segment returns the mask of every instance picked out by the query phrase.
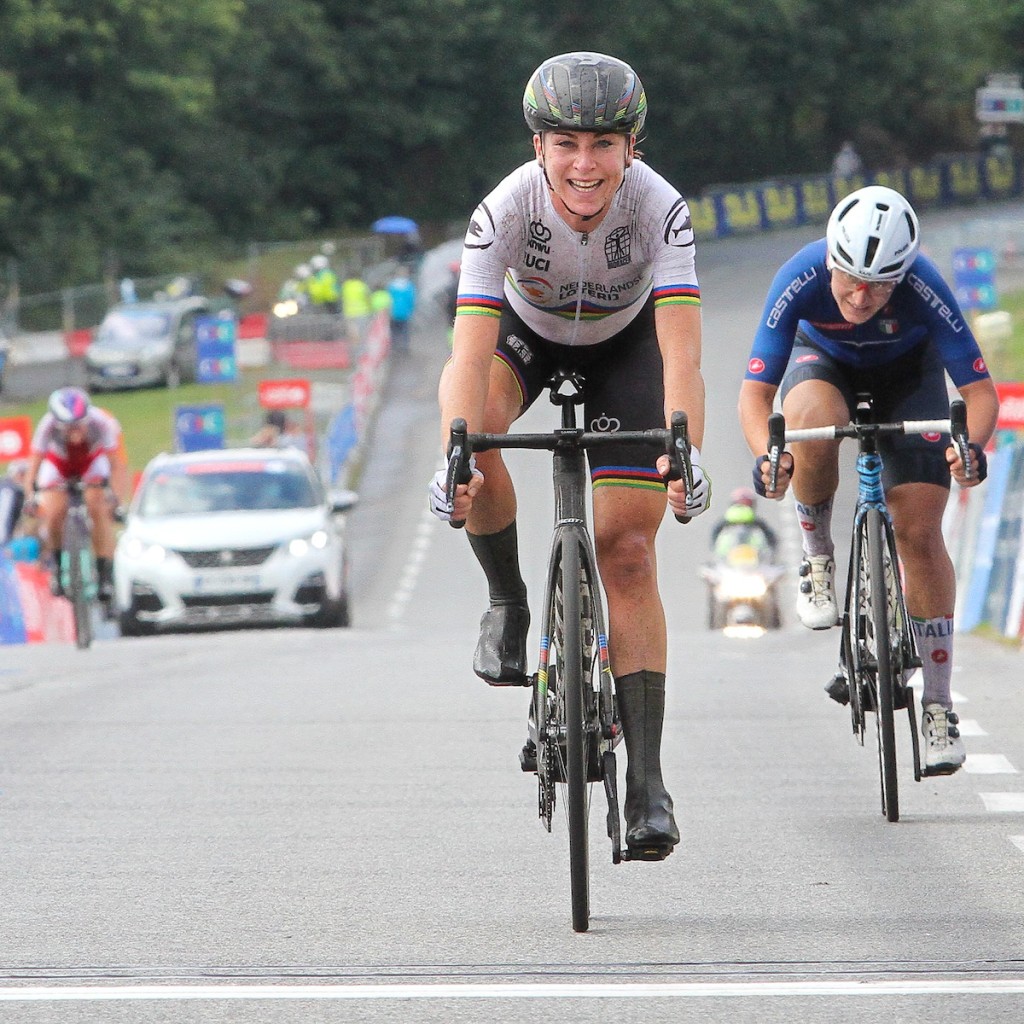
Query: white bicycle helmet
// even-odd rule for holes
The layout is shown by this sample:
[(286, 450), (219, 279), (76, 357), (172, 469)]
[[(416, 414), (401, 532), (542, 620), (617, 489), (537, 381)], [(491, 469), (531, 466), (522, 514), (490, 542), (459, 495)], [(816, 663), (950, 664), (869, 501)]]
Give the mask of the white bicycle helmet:
[(88, 395), (81, 389), (69, 386), (55, 390), (50, 396), (48, 402), (49, 411), (56, 421), (65, 426), (75, 425), (83, 421), (86, 417), (90, 408), (90, 401)]
[(852, 192), (838, 203), (831, 213), (826, 230), (827, 249), (834, 266), (866, 281), (899, 281), (916, 258), (920, 245), (918, 219), (909, 202), (898, 192), (885, 186), (871, 185)]

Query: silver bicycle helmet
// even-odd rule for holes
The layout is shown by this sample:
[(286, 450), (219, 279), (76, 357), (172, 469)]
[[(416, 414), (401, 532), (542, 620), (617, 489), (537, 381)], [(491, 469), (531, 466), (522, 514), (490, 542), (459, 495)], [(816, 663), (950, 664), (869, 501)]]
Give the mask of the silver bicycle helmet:
[(647, 112), (647, 102), (642, 83), (631, 67), (619, 59), (595, 52), (573, 52), (552, 57), (542, 63), (530, 78), (523, 97), (524, 116), (531, 131), (576, 131), (638, 135), (642, 132)]
[(827, 249), (834, 266), (864, 280), (874, 282), (900, 280), (916, 258), (920, 244), (918, 219), (909, 202), (899, 192), (884, 186), (870, 185), (852, 192), (838, 203), (831, 213), (826, 230)]

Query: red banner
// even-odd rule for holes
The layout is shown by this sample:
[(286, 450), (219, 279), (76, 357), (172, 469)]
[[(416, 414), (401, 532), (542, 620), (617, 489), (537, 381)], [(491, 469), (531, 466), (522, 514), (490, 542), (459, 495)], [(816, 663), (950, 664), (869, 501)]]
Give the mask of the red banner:
[(1005, 429), (1024, 430), (1024, 382), (997, 382), (996, 387), (1000, 402), (999, 416), (997, 423), (997, 429)]
[(31, 417), (26, 416), (0, 418), (0, 462), (8, 462), (16, 459), (28, 457), (33, 429)]
[(309, 379), (283, 379), (261, 380), (258, 385), (258, 401), (262, 408), (271, 409), (308, 408), (311, 398), (311, 387)]

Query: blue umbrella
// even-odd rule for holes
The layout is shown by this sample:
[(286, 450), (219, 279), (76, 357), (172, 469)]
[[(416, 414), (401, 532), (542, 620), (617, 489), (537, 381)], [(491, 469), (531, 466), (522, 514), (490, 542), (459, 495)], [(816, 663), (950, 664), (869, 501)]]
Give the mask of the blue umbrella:
[(412, 234), (418, 232), (418, 226), (415, 221), (407, 217), (393, 215), (380, 218), (371, 224), (371, 230), (376, 233), (389, 234)]

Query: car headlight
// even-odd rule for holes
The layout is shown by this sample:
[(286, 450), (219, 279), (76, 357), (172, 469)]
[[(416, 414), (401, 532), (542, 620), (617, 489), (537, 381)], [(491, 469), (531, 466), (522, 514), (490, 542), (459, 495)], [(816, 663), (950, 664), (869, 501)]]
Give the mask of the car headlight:
[(144, 562), (150, 564), (159, 564), (167, 558), (168, 554), (167, 549), (160, 544), (148, 543), (137, 537), (133, 537), (125, 541), (123, 550), (126, 557), (132, 560)]
[(318, 529), (308, 536), (292, 539), (288, 545), (288, 552), (295, 557), (303, 557), (310, 549), (321, 550), (326, 548), (329, 542), (329, 538), (326, 530)]

